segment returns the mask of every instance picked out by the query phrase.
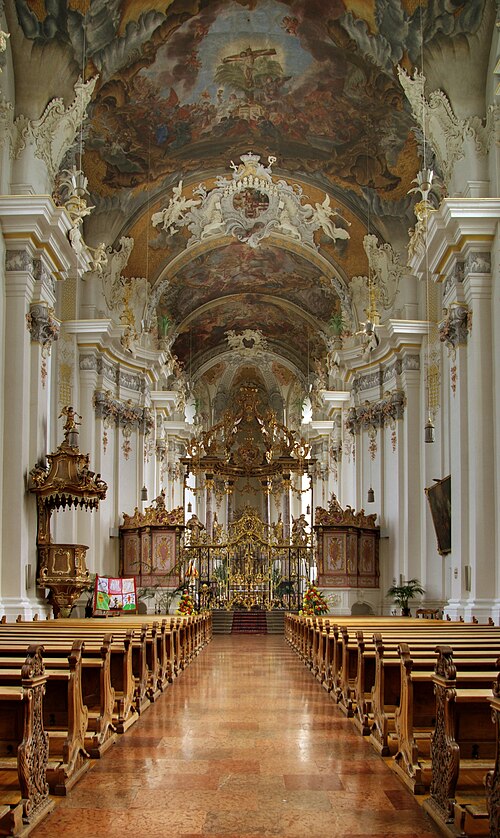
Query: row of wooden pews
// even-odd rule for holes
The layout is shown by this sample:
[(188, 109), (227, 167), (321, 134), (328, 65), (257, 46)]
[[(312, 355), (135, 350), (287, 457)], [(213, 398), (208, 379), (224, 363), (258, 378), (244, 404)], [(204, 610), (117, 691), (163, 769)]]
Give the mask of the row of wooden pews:
[(445, 835), (452, 836), (484, 835), (500, 836), (500, 628), (493, 625), (466, 624), (459, 622), (390, 617), (343, 617), (336, 619), (288, 614), (285, 621), (285, 637), (338, 706), (381, 755), (389, 758), (389, 765), (413, 793), (425, 796), (424, 805)]
[(211, 614), (205, 614), (156, 618), (146, 615), (88, 619), (66, 619), (8, 623), (3, 617), (0, 623), (0, 835), (23, 837), (54, 807), (51, 795), (65, 795), (88, 769), (92, 760), (103, 756), (120, 734), (124, 734), (165, 690), (212, 638)]

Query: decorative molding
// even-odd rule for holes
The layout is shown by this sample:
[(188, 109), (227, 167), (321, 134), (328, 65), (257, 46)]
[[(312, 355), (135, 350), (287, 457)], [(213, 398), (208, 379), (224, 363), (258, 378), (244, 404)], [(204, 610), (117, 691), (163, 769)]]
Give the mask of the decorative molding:
[(263, 355), (264, 351), (267, 347), (267, 341), (260, 330), (245, 329), (242, 333), (237, 333), (233, 330), (228, 330), (225, 334), (229, 348), (240, 353), (245, 357), (249, 356), (256, 358)]
[(36, 278), (36, 273), (37, 271), (34, 258), (30, 255), (26, 249), (12, 250), (8, 249), (6, 252), (5, 265), (5, 270), (8, 272), (27, 272)]
[(415, 204), (414, 210), (417, 220), (414, 228), (409, 230), (408, 257), (411, 261), (416, 255), (424, 255), (426, 246), (428, 225), (430, 217), (436, 211), (430, 202), (427, 198), (424, 198)]
[(472, 274), (491, 274), (491, 253), (487, 251), (472, 251), (467, 254), (465, 262), (464, 271), (465, 275)]
[(80, 77), (74, 86), (75, 97), (70, 106), (66, 109), (62, 98), (55, 98), (50, 101), (39, 119), (33, 121), (22, 115), (14, 119), (14, 110), (12, 104), (3, 100), (0, 104), (0, 125), (4, 130), (0, 132), (0, 146), (8, 137), (10, 141), (10, 157), (17, 160), (29, 142), (35, 146), (35, 156), (45, 162), (50, 178), (55, 178), (65, 154), (72, 145), (86, 115), (86, 111), (98, 78), (97, 75), (85, 82)]
[[(5, 32), (2, 30), (0, 30), (0, 53), (6, 52), (8, 39), (10, 38), (10, 33)], [(4, 67), (0, 66), (0, 73), (3, 73), (3, 68)], [(2, 54), (2, 65), (4, 62), (5, 58)], [(3, 8), (1, 8), (0, 11), (3, 15)]]
[(5, 268), (6, 272), (25, 272), (30, 274), (36, 281), (49, 288), (55, 297), (56, 288), (56, 280), (47, 268), (42, 259), (33, 256), (25, 249), (16, 250), (10, 249), (6, 251), (5, 264)]
[(48, 372), (47, 365), (47, 359), (51, 351), (52, 343), (58, 340), (60, 331), (60, 323), (54, 316), (54, 309), (45, 302), (38, 302), (30, 304), (30, 309), (26, 316), (27, 328), (30, 333), (32, 342), (38, 342), (41, 346), (41, 367), (40, 371), (42, 386), (45, 387)]
[(93, 354), (80, 354), (79, 361), (79, 370), (92, 371), (106, 378), (113, 384), (142, 394), (145, 390), (145, 384), (142, 376), (128, 371), (112, 363), (101, 355), (92, 353)]
[(439, 336), (440, 341), (446, 345), (451, 360), (450, 369), (450, 383), (453, 395), (455, 397), (458, 375), (456, 360), (456, 350), (457, 346), (466, 345), (471, 325), (471, 321), (472, 313), (465, 304), (453, 303), (450, 307), (443, 310), (446, 318), (438, 324)]
[(468, 307), (464, 304), (455, 303), (448, 308), (444, 310), (445, 317), (438, 325), (440, 342), (443, 342), (451, 353), (455, 352), (457, 346), (466, 344), (470, 327), (470, 313)]
[(371, 389), (378, 386), (382, 386), (389, 381), (407, 371), (420, 371), (420, 356), (416, 354), (405, 354), (402, 358), (398, 358), (390, 365), (381, 370), (375, 370), (365, 374), (359, 374), (354, 377), (352, 389), (352, 393), (355, 395), (360, 392)]
[(106, 261), (100, 263), (98, 272), (101, 278), (103, 293), (107, 308), (107, 313), (115, 326), (126, 326), (119, 341), (133, 355), (147, 317), (147, 307), (149, 284), (146, 277), (124, 277), (122, 273), (127, 264), (134, 246), (134, 238), (122, 236), (119, 241), (119, 247), (115, 250), (109, 246), (105, 250)]
[(411, 270), (405, 265), (401, 265), (399, 256), (388, 242), (379, 246), (377, 236), (368, 233), (363, 240), (363, 246), (368, 259), (369, 265), (376, 281), (375, 286), (377, 300), (385, 310), (392, 308), (399, 289), (399, 284), (402, 277)]
[(426, 80), (424, 75), (416, 69), (413, 78), (399, 65), (398, 68), (398, 77), (407, 98), (412, 108), (412, 114), (430, 142), (447, 188), (451, 179), (456, 162), (464, 157), (464, 142), (471, 137), (474, 141), (477, 154), (484, 157), (487, 153), (495, 130), (495, 125), (498, 118), (498, 109), (494, 104), (488, 109), (486, 121), (477, 116), (461, 120), (457, 118), (445, 93), (441, 90), (433, 91), (426, 100), (424, 89)]
[(382, 428), (387, 424), (390, 428), (393, 422), (403, 418), (406, 405), (406, 396), (402, 390), (395, 390), (384, 395), (384, 398), (376, 402), (365, 401), (362, 405), (357, 406), (353, 406), (348, 409), (345, 427), (349, 434), (354, 435), (360, 432), (360, 430), (368, 430), (371, 428)]
[(103, 449), (105, 454), (108, 442), (107, 430), (113, 426), (121, 428), (123, 437), (122, 449), (125, 459), (128, 459), (132, 449), (130, 441), (133, 430), (138, 430), (144, 434), (144, 445), (145, 459), (149, 459), (152, 448), (152, 439), (154, 427), (154, 418), (151, 410), (148, 406), (143, 407), (133, 403), (131, 399), (124, 402), (113, 397), (110, 391), (96, 390), (93, 396), (93, 404), (96, 417), (103, 420)]
[(130, 398), (125, 402), (112, 396), (112, 394), (108, 391), (98, 389), (94, 391), (93, 400), (93, 404), (97, 418), (109, 421), (117, 426), (123, 426), (128, 425), (132, 428), (140, 429), (142, 432), (151, 434), (154, 427), (154, 420), (152, 412), (149, 407), (145, 407), (135, 404)]
[(465, 271), (465, 261), (456, 261), (454, 265), (453, 270), (446, 278), (443, 285), (443, 299), (445, 299), (456, 286), (463, 284)]
[[(320, 249), (314, 240), (314, 234), (320, 231), (333, 242), (349, 239), (350, 235), (345, 227), (350, 225), (330, 203), (330, 195), (326, 195), (322, 203), (303, 203), (304, 197), (302, 187), (296, 183), (273, 179), (271, 168), (277, 158), (268, 156), (268, 167), (260, 163), (260, 156), (249, 153), (240, 156), (241, 163), (237, 165), (231, 161), (232, 179), (220, 176), (216, 178), (216, 186), (207, 191), (204, 183), (200, 183), (192, 192), (200, 198), (188, 198), (182, 194), (183, 180), (179, 181), (166, 208), (152, 215), (152, 226), (160, 227), (170, 236), (176, 234), (180, 228), (186, 227), (191, 234), (187, 247), (215, 237), (232, 236), (252, 247), (257, 247), (262, 240), (272, 234), (277, 234), (315, 249)], [(344, 226), (335, 226), (334, 218), (340, 219)]]
[(32, 341), (37, 342), (45, 346), (51, 346), (53, 341), (57, 341), (59, 336), (60, 328), (60, 323), (54, 316), (54, 309), (44, 302), (38, 302), (30, 304), (30, 309), (26, 316), (28, 330), (30, 331)]

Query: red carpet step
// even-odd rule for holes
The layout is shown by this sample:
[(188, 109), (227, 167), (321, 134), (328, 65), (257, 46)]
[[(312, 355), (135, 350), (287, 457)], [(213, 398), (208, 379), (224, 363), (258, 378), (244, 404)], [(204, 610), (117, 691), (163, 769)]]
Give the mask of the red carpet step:
[(267, 628), (266, 613), (262, 610), (254, 611), (235, 611), (233, 615), (232, 627), (231, 634), (267, 634)]

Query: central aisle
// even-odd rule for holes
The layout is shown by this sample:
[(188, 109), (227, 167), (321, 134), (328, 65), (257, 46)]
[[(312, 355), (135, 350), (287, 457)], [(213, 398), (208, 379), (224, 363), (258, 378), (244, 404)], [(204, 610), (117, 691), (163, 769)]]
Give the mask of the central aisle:
[(430, 838), (439, 834), (415, 800), (333, 703), (281, 636), (217, 636), (143, 716), (90, 771), (32, 834), (33, 838), (97, 838), (168, 838), (276, 836), (283, 838), (348, 838), (354, 836)]

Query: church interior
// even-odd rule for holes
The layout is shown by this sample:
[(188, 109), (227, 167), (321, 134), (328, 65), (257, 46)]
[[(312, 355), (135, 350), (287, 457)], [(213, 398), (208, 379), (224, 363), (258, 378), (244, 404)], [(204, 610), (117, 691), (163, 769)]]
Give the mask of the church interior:
[[(0, 450), (0, 611), (7, 644), (20, 642), (24, 625), (42, 624), (39, 635), (50, 655), (53, 627), (78, 623), (90, 650), (92, 617), (114, 614), (117, 637), (128, 608), (138, 619), (163, 618), (163, 686), (190, 664), (182, 679), (194, 685), (197, 665), (210, 690), (208, 659), (219, 666), (212, 635), (236, 633), (234, 652), (259, 674), (259, 662), (286, 677), (279, 650), (312, 703), (336, 697), (384, 757), (394, 757), (387, 739), (378, 740), (346, 686), (330, 677), (338, 636), (329, 628), (341, 620), (398, 631), (402, 607), (428, 631), (489, 628), (500, 627), (500, 374), (499, 165), (500, 25), (497, 0), (56, 0), (6, 0), (0, 3)], [(324, 820), (317, 834), (300, 818), (285, 828), (282, 812), (279, 829), (263, 823), (248, 835), (390, 835), (386, 827), (356, 829)], [(171, 834), (247, 835), (249, 824), (209, 823), (178, 824)], [(404, 784), (417, 794), (429, 786), (412, 774), (413, 758), (396, 756)], [(256, 705), (232, 721), (235, 736), (251, 730)], [(393, 835), (434, 835), (430, 819), (425, 827), (403, 822)], [(286, 778), (275, 794), (300, 793), (314, 788)], [(316, 777), (325, 808), (331, 807), (336, 789)], [(93, 733), (71, 770), (76, 778), (84, 750), (102, 753)], [(301, 659), (326, 689), (322, 691), (297, 666)], [(33, 835), (65, 834), (52, 831), (54, 814)], [(137, 835), (164, 835), (160, 821)], [(123, 716), (108, 723), (124, 732), (130, 722)], [(399, 781), (386, 791), (398, 807)], [(439, 825), (444, 803), (429, 812)], [(137, 715), (148, 702), (134, 693)]]

